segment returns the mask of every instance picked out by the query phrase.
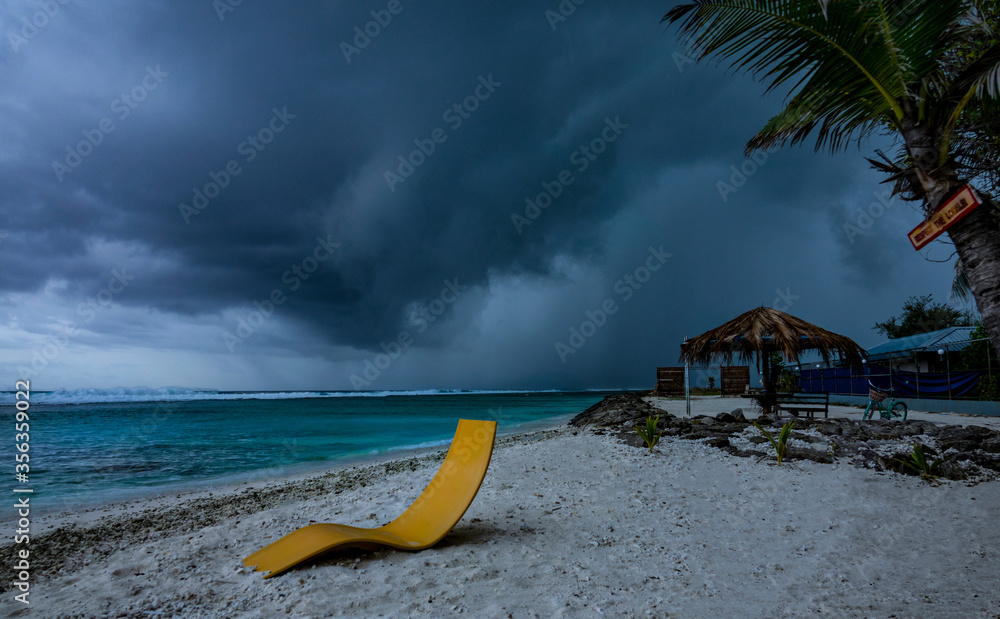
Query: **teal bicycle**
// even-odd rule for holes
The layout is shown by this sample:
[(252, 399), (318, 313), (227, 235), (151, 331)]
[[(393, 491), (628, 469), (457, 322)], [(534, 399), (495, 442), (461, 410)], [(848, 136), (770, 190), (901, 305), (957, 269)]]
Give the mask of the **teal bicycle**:
[[(905, 402), (896, 399), (891, 390), (887, 392), (878, 389), (869, 381), (870, 388), (869, 395), (870, 400), (863, 414), (863, 420), (869, 420), (874, 414), (876, 410), (879, 412), (880, 419), (889, 420), (897, 418), (904, 422), (907, 418), (908, 408)], [(890, 398), (887, 404), (885, 401), (888, 396)]]

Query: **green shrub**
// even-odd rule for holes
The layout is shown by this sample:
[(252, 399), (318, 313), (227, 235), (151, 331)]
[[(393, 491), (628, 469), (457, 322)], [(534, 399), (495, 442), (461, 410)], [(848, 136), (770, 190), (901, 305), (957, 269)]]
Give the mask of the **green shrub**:
[(989, 377), (983, 376), (979, 378), (978, 391), (979, 400), (984, 401), (995, 401), (1000, 400), (1000, 376)]
[(934, 481), (938, 477), (937, 473), (940, 465), (945, 459), (939, 459), (929, 464), (924, 453), (922, 444), (914, 443), (911, 455), (908, 459), (897, 458), (897, 460), (906, 467), (919, 473), (922, 479), (929, 482)]
[(788, 421), (782, 428), (776, 441), (769, 432), (756, 421), (752, 424), (765, 436), (775, 449), (778, 466), (781, 466), (782, 462), (787, 450), (787, 443), (794, 424), (794, 419)]
[(658, 432), (656, 431), (660, 415), (654, 417), (650, 415), (647, 419), (645, 428), (637, 425), (634, 429), (645, 442), (649, 449), (650, 453), (653, 453), (653, 449), (662, 435), (663, 431)]
[(970, 339), (975, 340), (966, 346), (960, 353), (959, 369), (980, 370), (990, 367), (999, 367), (1000, 363), (988, 339), (988, 335), (984, 325), (980, 324), (970, 335)]

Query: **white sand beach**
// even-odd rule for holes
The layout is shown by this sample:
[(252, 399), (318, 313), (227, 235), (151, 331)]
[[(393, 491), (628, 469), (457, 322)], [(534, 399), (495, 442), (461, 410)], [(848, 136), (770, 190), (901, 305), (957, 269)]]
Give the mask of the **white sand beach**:
[[(1000, 617), (1000, 481), (970, 485), (946, 480), (935, 487), (914, 477), (862, 469), (846, 463), (793, 462), (777, 468), (772, 459), (741, 458), (695, 441), (663, 438), (654, 454), (584, 430), (562, 427), (499, 440), (481, 492), (457, 527), (437, 546), (421, 552), (347, 550), (268, 580), (241, 564), (242, 558), (290, 531), (316, 520), (374, 527), (395, 518), (420, 494), (444, 455), (408, 458), (307, 477), (206, 493), (44, 522), (33, 553), (61, 553), (60, 545), (87, 551), (66, 554), (67, 565), (33, 575), (29, 609), (14, 601), (7, 591), (2, 614), (12, 617), (448, 617), (590, 617), (606, 615), (664, 617)], [(57, 525), (62, 533), (44, 541)]]

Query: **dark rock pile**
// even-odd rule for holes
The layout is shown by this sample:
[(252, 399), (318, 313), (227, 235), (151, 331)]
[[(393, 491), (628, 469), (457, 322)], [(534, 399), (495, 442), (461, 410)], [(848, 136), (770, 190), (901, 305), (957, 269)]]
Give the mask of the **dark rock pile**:
[(568, 423), (573, 426), (584, 427), (590, 426), (601, 427), (617, 426), (622, 424), (644, 422), (648, 415), (656, 415), (664, 412), (652, 406), (636, 393), (624, 393), (608, 396), (576, 416)]
[[(900, 462), (909, 459), (915, 444), (922, 445), (928, 461), (942, 460), (934, 472), (942, 478), (977, 482), (1000, 478), (1000, 432), (980, 426), (957, 426), (919, 420), (895, 421), (849, 419), (845, 418), (811, 419), (800, 418), (795, 420), (785, 460), (805, 459), (825, 463), (845, 460), (862, 467), (917, 475), (915, 471)], [(691, 418), (680, 418), (651, 406), (637, 394), (620, 394), (609, 397), (588, 409), (569, 422), (574, 426), (592, 428), (595, 433), (615, 435), (626, 444), (645, 448), (645, 444), (633, 427), (644, 424), (649, 415), (660, 416), (657, 428), (663, 431), (663, 436), (687, 440), (699, 440), (737, 456), (758, 457), (774, 453), (768, 441), (745, 417), (741, 409), (713, 416), (701, 415)], [(786, 420), (758, 419), (760, 423), (776, 438)]]

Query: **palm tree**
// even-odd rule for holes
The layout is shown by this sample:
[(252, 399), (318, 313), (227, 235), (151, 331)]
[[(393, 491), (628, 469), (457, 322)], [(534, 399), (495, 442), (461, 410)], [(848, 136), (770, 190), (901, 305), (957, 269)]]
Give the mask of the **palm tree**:
[[(974, 117), (988, 116), (1000, 107), (1000, 45), (993, 41), (963, 61), (962, 50), (970, 39), (982, 40), (986, 26), (975, 0), (697, 0), (670, 10), (662, 20), (679, 26), (681, 36), (690, 37), (689, 49), (700, 59), (713, 56), (768, 83), (768, 89), (789, 88), (791, 92), (785, 106), (746, 146), (747, 154), (776, 145), (800, 143), (816, 130), (816, 148), (836, 151), (874, 134), (887, 133), (899, 139), (905, 154), (902, 164), (882, 167), (896, 183), (896, 190), (922, 202), (927, 217), (976, 175), (963, 168), (963, 153), (956, 150), (956, 142), (968, 147), (968, 135), (960, 130)], [(997, 205), (989, 200), (948, 229), (993, 346), (1000, 354), (1000, 230), (994, 221)]]

